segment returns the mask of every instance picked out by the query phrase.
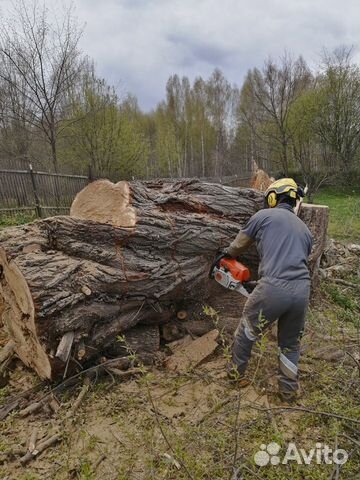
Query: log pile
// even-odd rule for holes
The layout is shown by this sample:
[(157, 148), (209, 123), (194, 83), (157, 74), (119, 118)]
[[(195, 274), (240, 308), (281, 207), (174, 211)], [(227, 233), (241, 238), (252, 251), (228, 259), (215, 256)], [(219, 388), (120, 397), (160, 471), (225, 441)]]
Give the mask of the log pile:
[[(213, 326), (192, 314), (207, 303), (224, 312), (228, 318), (238, 321), (242, 300), (239, 294), (226, 291), (208, 280), (209, 265), (217, 249), (228, 245), (240, 228), (262, 205), (262, 195), (257, 190), (236, 188), (190, 180), (175, 182), (124, 182), (114, 185), (107, 181), (94, 182), (84, 189), (74, 201), (70, 216), (52, 217), (26, 225), (4, 229), (0, 233), (0, 312), (10, 337), (14, 341), (16, 354), (42, 378), (51, 379), (72, 365), (83, 364), (103, 355), (118, 355), (130, 348), (146, 356), (158, 349), (161, 341), (160, 335), (171, 327), (186, 335), (197, 321), (197, 334), (202, 324), (208, 332)], [(317, 239), (311, 264), (315, 268), (324, 247), (328, 209), (304, 206), (302, 215)], [(255, 246), (242, 259), (250, 268), (256, 279), (258, 259)], [(180, 309), (191, 313), (186, 318), (176, 317)], [(122, 337), (125, 333), (125, 345)]]

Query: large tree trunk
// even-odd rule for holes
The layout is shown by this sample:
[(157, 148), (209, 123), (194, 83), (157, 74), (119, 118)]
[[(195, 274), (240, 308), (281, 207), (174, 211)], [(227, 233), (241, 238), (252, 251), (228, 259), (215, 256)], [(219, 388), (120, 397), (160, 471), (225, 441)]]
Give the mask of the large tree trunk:
[[(228, 245), (248, 218), (258, 210), (262, 203), (262, 195), (255, 190), (234, 188), (192, 180), (174, 183), (152, 182), (113, 185), (108, 182), (96, 182), (88, 187), (91, 199), (86, 200), (86, 189), (74, 202), (72, 214), (79, 217), (94, 218), (99, 221), (64, 216), (54, 217), (22, 226), (9, 228), (0, 232), (0, 312), (10, 336), (15, 342), (16, 352), (23, 362), (32, 368), (43, 378), (52, 378), (64, 369), (69, 359), (84, 362), (107, 351), (120, 351), (124, 346), (117, 343), (119, 335), (139, 325), (145, 325), (136, 333), (129, 333), (129, 344), (136, 337), (136, 351), (140, 350), (139, 331), (148, 332), (146, 341), (152, 349), (158, 342), (158, 326), (176, 317), (176, 311), (184, 306), (205, 303), (210, 296), (219, 303), (222, 295), (228, 299), (229, 293), (208, 280), (208, 270), (212, 257), (218, 248)], [(243, 258), (256, 278), (258, 259), (254, 247)], [(309, 223), (310, 229), (320, 224), (318, 214), (325, 218), (326, 209), (314, 209)], [(237, 305), (240, 301), (239, 294), (232, 294), (234, 300), (227, 303)], [(325, 230), (321, 234), (325, 239)]]

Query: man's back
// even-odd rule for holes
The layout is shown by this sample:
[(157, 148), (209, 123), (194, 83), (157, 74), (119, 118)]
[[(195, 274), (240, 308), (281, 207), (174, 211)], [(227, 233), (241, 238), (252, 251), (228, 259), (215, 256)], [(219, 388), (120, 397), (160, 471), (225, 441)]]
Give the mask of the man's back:
[(259, 268), (259, 277), (265, 277), (276, 278), (284, 280), (304, 280), (310, 278), (307, 264), (307, 260), (311, 250), (312, 244), (312, 237), (310, 232), (306, 225), (294, 214), (292, 208), (288, 205), (284, 203), (275, 208), (261, 210), (253, 216), (242, 230), (243, 233), (256, 241), (257, 247), (261, 260)]

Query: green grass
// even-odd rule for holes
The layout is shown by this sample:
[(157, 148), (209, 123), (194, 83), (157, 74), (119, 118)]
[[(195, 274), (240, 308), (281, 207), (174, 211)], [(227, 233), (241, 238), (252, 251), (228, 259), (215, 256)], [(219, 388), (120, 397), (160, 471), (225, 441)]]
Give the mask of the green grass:
[(327, 187), (320, 190), (319, 193), (315, 196), (314, 203), (328, 205), (330, 209), (330, 216), (328, 232), (330, 237), (346, 242), (360, 242), (360, 187)]
[(32, 213), (15, 213), (11, 215), (0, 215), (0, 228), (4, 228), (6, 227), (24, 224), (34, 221), (37, 217)]

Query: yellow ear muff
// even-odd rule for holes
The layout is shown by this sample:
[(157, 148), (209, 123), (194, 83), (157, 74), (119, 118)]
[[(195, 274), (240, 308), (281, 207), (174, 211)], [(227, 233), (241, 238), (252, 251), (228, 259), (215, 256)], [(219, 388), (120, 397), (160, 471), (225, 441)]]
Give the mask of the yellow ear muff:
[(275, 192), (270, 192), (267, 197), (267, 201), (270, 208), (272, 208), (276, 207), (277, 203), (277, 196)]

